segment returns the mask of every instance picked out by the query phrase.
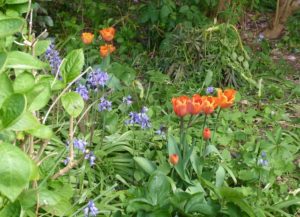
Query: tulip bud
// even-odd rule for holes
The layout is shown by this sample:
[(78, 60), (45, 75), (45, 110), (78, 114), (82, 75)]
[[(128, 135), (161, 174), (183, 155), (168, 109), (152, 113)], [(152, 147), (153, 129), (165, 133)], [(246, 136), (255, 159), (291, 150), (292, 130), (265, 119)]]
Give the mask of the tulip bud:
[(169, 156), (169, 160), (171, 164), (175, 166), (175, 164), (176, 166), (179, 160), (179, 156), (176, 154), (172, 154)]
[(211, 132), (209, 128), (204, 128), (203, 132), (203, 136), (204, 140), (209, 140), (211, 137)]

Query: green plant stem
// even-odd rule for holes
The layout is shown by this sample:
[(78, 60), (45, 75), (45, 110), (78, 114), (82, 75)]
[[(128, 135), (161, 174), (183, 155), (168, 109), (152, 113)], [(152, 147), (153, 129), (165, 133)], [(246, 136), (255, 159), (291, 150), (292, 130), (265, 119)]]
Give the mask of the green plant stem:
[(185, 155), (184, 139), (184, 119), (182, 116), (180, 119), (180, 143), (183, 155), (182, 157), (186, 156)]
[(219, 108), (216, 119), (216, 122), (214, 128), (212, 137), (211, 142), (213, 143), (216, 132), (219, 122), (219, 117), (221, 112), (221, 108)]
[[(207, 114), (206, 113), (204, 119), (203, 123), (202, 132), (201, 133), (203, 134), (204, 129), (206, 125), (207, 118)], [(205, 150), (204, 147), (205, 149), (205, 144), (203, 142), (203, 135), (202, 137), (202, 142), (201, 143), (203, 144), (201, 148), (201, 154), (203, 157), (203, 150)]]

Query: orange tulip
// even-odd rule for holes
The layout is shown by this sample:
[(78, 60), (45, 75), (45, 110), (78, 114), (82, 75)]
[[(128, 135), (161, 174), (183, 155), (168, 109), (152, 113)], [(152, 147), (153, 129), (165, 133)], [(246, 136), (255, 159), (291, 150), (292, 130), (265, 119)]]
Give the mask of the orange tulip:
[(172, 97), (172, 101), (174, 112), (175, 112), (177, 116), (182, 117), (183, 117), (189, 113), (189, 110), (190, 98), (186, 96), (179, 96), (181, 97), (173, 98)]
[(195, 115), (199, 114), (202, 110), (202, 105), (201, 107), (202, 101), (202, 99), (200, 95), (199, 94), (195, 94), (190, 101), (189, 108), (189, 112), (191, 115)]
[(176, 154), (172, 154), (169, 156), (169, 160), (172, 165), (177, 165), (179, 160), (179, 156)]
[(211, 137), (211, 132), (209, 128), (204, 128), (203, 132), (203, 136), (204, 140), (209, 140)]
[(116, 32), (114, 28), (112, 27), (108, 27), (110, 28), (106, 28), (99, 31), (103, 39), (108, 42), (112, 41), (115, 35), (115, 31)]
[(227, 108), (232, 106), (234, 102), (235, 98), (236, 91), (232, 89), (228, 89), (224, 90), (224, 92), (223, 93), (221, 89), (219, 89), (217, 90), (218, 96), (218, 105), (222, 108)]
[(100, 53), (101, 57), (105, 57), (109, 54), (113, 53), (116, 49), (113, 45), (109, 44), (109, 46), (107, 43), (106, 45), (100, 46)]
[(93, 34), (89, 32), (83, 32), (81, 36), (82, 42), (85, 44), (90, 44), (92, 43), (94, 38), (94, 34)]
[(207, 115), (213, 113), (215, 109), (218, 105), (218, 101), (216, 97), (208, 96), (203, 96), (202, 99), (203, 100), (202, 105), (202, 111)]

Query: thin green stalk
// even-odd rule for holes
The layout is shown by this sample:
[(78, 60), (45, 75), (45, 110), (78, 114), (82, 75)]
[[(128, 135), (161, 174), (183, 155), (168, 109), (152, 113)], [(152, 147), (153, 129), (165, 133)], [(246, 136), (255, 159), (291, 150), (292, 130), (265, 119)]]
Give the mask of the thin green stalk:
[(221, 112), (221, 108), (219, 108), (216, 119), (216, 121), (213, 132), (212, 139), (211, 140), (213, 144), (215, 134), (217, 129), (217, 127), (219, 123), (218, 119), (219, 121), (219, 117)]
[(184, 139), (184, 119), (182, 116), (180, 119), (180, 144), (182, 151), (184, 157), (185, 154)]

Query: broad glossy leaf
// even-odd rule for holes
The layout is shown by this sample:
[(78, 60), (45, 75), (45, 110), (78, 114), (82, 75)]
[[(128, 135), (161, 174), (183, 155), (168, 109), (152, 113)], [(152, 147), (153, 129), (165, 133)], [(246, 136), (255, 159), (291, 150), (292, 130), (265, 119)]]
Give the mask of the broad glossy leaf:
[(32, 176), (33, 166), (32, 160), (23, 152), (18, 148), (11, 144), (3, 143), (0, 146), (0, 178), (1, 176), (0, 183), (0, 191), (2, 195), (6, 196), (9, 200), (14, 201), (28, 184)]
[(3, 128), (7, 128), (11, 126), (17, 122), (22, 116), (26, 108), (26, 104), (27, 104), (25, 96), (22, 94), (13, 94), (6, 98), (6, 99), (3, 103), (1, 108), (0, 111), (0, 118), (1, 124), (0, 129)]
[(1, 75), (0, 73), (0, 85), (1, 89), (0, 94), (0, 109), (3, 102), (7, 97), (13, 93), (13, 88), (11, 82), (6, 73), (2, 73)]
[(141, 157), (134, 157), (134, 161), (147, 173), (150, 175), (156, 170), (156, 165), (152, 162), (145, 158)]
[(163, 206), (163, 203), (166, 203), (169, 198), (169, 197), (171, 190), (171, 185), (167, 178), (163, 173), (160, 172), (155, 174), (150, 178), (148, 186), (149, 195), (148, 195), (151, 199), (151, 200), (154, 205), (158, 205)]
[(41, 109), (45, 106), (46, 106), (49, 101), (51, 97), (51, 91), (49, 83), (38, 83), (40, 84), (36, 84), (33, 89), (29, 92), (28, 92), (26, 96), (28, 101), (28, 110), (31, 111), (36, 111)]
[(15, 131), (25, 131), (34, 129), (38, 128), (40, 124), (36, 117), (30, 112), (28, 111), (26, 111), (17, 122), (9, 128)]
[(70, 82), (78, 76), (81, 72), (83, 68), (84, 64), (84, 54), (82, 49), (78, 49), (70, 52), (66, 57), (61, 67), (62, 76), (65, 83), (69, 83)]
[(13, 203), (10, 203), (3, 208), (0, 213), (0, 217), (20, 217), (21, 211), (21, 206), (19, 201), (17, 201)]
[(3, 70), (4, 70), (6, 62), (7, 57), (6, 53), (2, 52), (0, 54), (0, 75)]
[(6, 65), (7, 68), (22, 69), (37, 69), (35, 70), (43, 69), (47, 67), (47, 64), (34, 57), (29, 54), (19, 51), (12, 51), (8, 53), (8, 55)]
[(73, 92), (68, 92), (70, 93), (67, 93), (61, 97), (61, 101), (64, 108), (70, 116), (77, 117), (82, 111), (84, 107), (84, 102), (81, 96), (77, 93)]
[(28, 91), (33, 88), (33, 87), (35, 83), (35, 79), (32, 73), (26, 72), (19, 74), (16, 78), (13, 84), (15, 94), (16, 93), (24, 93)]
[(11, 17), (7, 17), (2, 15), (1, 17), (0, 15), (0, 38), (8, 36), (20, 31), (21, 26), (24, 24), (24, 20), (19, 18)]
[(53, 133), (52, 129), (50, 127), (43, 125), (39, 125), (39, 126), (32, 130), (28, 130), (27, 132), (32, 135), (39, 138), (44, 139), (50, 139), (52, 137)]

